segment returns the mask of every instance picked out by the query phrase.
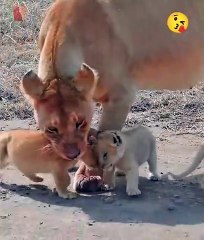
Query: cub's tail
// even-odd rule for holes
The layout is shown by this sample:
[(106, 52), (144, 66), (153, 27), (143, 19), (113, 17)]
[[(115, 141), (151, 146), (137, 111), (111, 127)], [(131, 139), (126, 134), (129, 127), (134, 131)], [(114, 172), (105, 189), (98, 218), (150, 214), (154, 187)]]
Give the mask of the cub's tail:
[(187, 170), (182, 173), (178, 175), (172, 174), (174, 173), (168, 172), (167, 174), (173, 177), (173, 178), (178, 180), (179, 179), (183, 179), (181, 178), (185, 177), (191, 173), (197, 168), (204, 158), (204, 145), (201, 145), (201, 146), (197, 154), (194, 159), (192, 164), (191, 164)]
[(3, 169), (4, 168), (9, 164), (8, 159), (8, 152), (7, 150), (8, 144), (11, 138), (12, 137), (5, 132), (4, 132), (0, 134), (0, 169)]

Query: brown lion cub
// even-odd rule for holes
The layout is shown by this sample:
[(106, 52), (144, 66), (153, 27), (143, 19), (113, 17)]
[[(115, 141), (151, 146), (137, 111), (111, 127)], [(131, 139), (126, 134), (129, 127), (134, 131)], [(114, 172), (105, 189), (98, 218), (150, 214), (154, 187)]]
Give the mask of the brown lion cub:
[[(9, 163), (13, 163), (17, 169), (21, 171), (26, 177), (35, 182), (42, 182), (44, 179), (36, 175), (38, 173), (50, 173), (53, 175), (56, 186), (56, 191), (60, 197), (72, 199), (77, 197), (77, 193), (69, 191), (67, 188), (70, 184), (70, 177), (67, 170), (75, 165), (77, 161), (65, 159), (55, 153), (48, 139), (46, 138), (44, 133), (40, 131), (28, 130), (11, 130), (13, 131), (2, 132), (0, 135), (0, 169), (6, 167)], [(86, 155), (85, 153), (84, 159), (86, 159)], [(90, 166), (93, 163), (89, 162)], [(88, 152), (91, 149), (87, 149)], [(88, 158), (87, 161), (91, 161)]]
[(160, 177), (157, 170), (157, 164), (156, 143), (155, 138), (149, 130), (142, 126), (129, 130), (125, 131), (103, 131), (99, 133), (95, 149), (98, 155), (99, 159), (99, 163), (104, 170), (104, 181), (108, 184), (110, 188), (115, 188), (114, 173), (115, 167), (125, 172), (127, 182), (126, 191), (129, 196), (141, 195), (141, 192), (138, 187), (139, 175), (139, 166), (147, 161), (149, 165), (149, 169), (151, 174), (150, 177), (151, 180), (158, 180)]

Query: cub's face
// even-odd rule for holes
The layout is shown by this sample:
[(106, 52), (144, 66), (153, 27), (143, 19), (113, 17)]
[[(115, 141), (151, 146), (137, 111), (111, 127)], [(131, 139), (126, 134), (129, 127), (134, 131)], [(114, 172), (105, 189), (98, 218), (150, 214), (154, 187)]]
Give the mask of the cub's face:
[(105, 131), (100, 133), (99, 132), (97, 140), (96, 149), (98, 155), (99, 161), (99, 165), (104, 169), (109, 171), (113, 169), (113, 167), (123, 155), (124, 153), (124, 148), (122, 140), (119, 134), (118, 135), (116, 131)]
[(92, 103), (92, 98), (97, 79), (92, 70), (87, 65), (83, 65), (81, 70), (79, 72), (73, 79), (69, 79), (66, 81), (55, 79), (47, 83), (42, 83), (41, 79), (32, 71), (30, 71), (24, 76), (21, 87), (24, 93), (31, 103), (34, 109), (34, 115), (40, 129), (44, 131), (56, 152), (63, 158), (71, 160), (76, 159), (82, 156), (86, 150), (87, 138), (93, 113)]

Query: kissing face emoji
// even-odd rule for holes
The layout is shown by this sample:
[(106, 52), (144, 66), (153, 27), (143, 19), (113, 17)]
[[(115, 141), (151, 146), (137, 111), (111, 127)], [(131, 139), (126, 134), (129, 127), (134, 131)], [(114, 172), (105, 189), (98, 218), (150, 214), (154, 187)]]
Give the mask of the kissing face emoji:
[(167, 25), (170, 30), (176, 33), (182, 33), (186, 31), (188, 27), (188, 19), (186, 15), (180, 12), (175, 12), (173, 13), (168, 17), (167, 21)]

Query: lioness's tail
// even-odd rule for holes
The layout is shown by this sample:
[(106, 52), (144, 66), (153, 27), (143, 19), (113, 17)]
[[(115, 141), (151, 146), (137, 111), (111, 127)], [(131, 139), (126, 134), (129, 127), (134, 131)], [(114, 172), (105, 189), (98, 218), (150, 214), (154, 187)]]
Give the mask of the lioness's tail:
[(187, 170), (182, 173), (178, 175), (172, 174), (174, 173), (168, 172), (167, 174), (171, 176), (175, 179), (180, 179), (187, 176), (188, 175), (194, 171), (202, 161), (204, 158), (204, 145), (201, 145), (201, 146), (197, 154), (194, 159), (192, 164), (191, 165)]
[(0, 136), (0, 169), (1, 169), (7, 166), (8, 164), (8, 154), (7, 147), (9, 142), (11, 138), (8, 134), (4, 133), (3, 132)]

